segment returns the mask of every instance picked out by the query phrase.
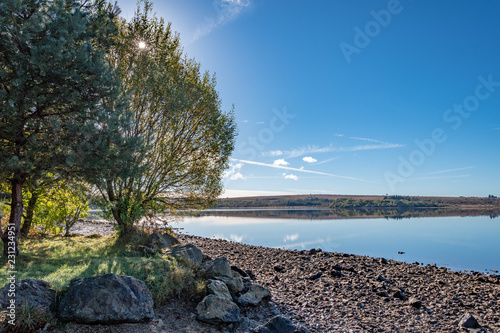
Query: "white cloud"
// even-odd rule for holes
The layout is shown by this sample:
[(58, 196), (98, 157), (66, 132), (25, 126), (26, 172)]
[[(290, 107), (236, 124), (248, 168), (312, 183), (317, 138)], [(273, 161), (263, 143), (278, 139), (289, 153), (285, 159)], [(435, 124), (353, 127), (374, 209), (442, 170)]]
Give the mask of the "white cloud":
[(292, 174), (287, 174), (283, 173), (284, 178), (287, 179), (296, 180), (294, 181), (298, 180), (298, 177), (296, 175)]
[(269, 154), (269, 156), (279, 156), (283, 155), (283, 152), (280, 150), (277, 150), (268, 152)]
[(238, 170), (240, 170), (243, 166), (242, 162), (237, 164), (231, 164), (229, 165), (229, 169), (224, 171), (223, 178), (228, 178), (231, 180), (236, 180), (240, 179), (244, 180), (247, 178), (241, 174)]
[(275, 160), (273, 163), (274, 166), (287, 166), (289, 163), (283, 159), (277, 159), (279, 160)]
[(213, 3), (215, 9), (217, 13), (216, 17), (207, 19), (207, 20), (203, 26), (197, 29), (192, 39), (192, 42), (212, 32), (216, 28), (224, 25), (230, 22), (235, 20), (242, 12), (252, 4), (252, 0), (215, 0)]
[(294, 171), (316, 174), (339, 178), (359, 181), (377, 184), (379, 184), (379, 183), (371, 181), (361, 179), (353, 177), (344, 176), (332, 174), (316, 171), (308, 170), (302, 169), (304, 168), (299, 169), (285, 166), (270, 164), (260, 162), (245, 160), (243, 160), (231, 158), (231, 160), (239, 162), (245, 164), (249, 164), (262, 166), (267, 167), (276, 168)]
[(259, 125), (266, 124), (264, 122), (260, 121), (258, 122), (254, 123), (256, 124)]
[(230, 180), (236, 180), (240, 179), (244, 180), (247, 178), (244, 176), (239, 172), (236, 173), (230, 176)]
[(314, 163), (318, 161), (315, 158), (311, 157), (304, 157), (302, 160), (309, 163)]

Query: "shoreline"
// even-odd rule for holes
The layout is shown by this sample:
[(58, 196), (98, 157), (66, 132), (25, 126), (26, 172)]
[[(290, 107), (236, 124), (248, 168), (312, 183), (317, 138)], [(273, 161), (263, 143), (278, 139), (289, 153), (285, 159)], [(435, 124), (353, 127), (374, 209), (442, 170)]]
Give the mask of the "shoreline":
[(473, 315), (487, 332), (500, 332), (500, 275), (476, 273), (460, 273), (431, 265), (423, 266), (380, 258), (322, 251), (314, 249), (307, 251), (275, 249), (242, 244), (224, 240), (177, 234), (182, 243), (192, 243), (211, 257), (225, 256), (233, 264), (252, 271), (258, 283), (270, 289), (275, 303), (279, 309), (314, 332), (401, 332), (468, 332), (458, 326), (459, 319), (467, 313)]
[[(272, 294), (272, 301), (282, 313), (314, 332), (489, 332), (500, 332), (500, 275), (485, 273), (463, 273), (432, 265), (423, 266), (387, 259), (333, 252), (326, 252), (319, 249), (303, 250), (289, 250), (248, 245), (225, 240), (175, 233), (181, 243), (192, 243), (211, 258), (225, 256), (231, 264), (252, 272), (255, 276), (255, 282), (269, 289)], [(112, 232), (112, 227), (107, 220), (89, 224), (83, 223), (73, 232), (83, 234)], [(475, 317), (484, 330), (470, 330), (459, 327), (459, 320), (468, 313)]]

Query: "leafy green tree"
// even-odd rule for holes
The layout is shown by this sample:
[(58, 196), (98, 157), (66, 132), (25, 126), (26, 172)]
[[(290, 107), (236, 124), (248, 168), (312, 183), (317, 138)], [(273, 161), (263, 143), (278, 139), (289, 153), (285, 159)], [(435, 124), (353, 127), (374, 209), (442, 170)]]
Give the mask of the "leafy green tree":
[(144, 9), (138, 8), (134, 18), (128, 22), (122, 20), (119, 24), (119, 42), (108, 54), (109, 61), (121, 70), (124, 87), (130, 95), (129, 109), (134, 113), (130, 136), (141, 138), (147, 145), (141, 154), (141, 177), (103, 178), (99, 188), (107, 204), (107, 212), (114, 218), (120, 231), (125, 235), (132, 231), (135, 223), (143, 217), (151, 217), (167, 212), (171, 214), (180, 209), (203, 208), (214, 204), (222, 190), (222, 173), (228, 166), (228, 159), (233, 149), (236, 130), (232, 112), (223, 112), (217, 91), (215, 78), (208, 73), (200, 74), (200, 64), (183, 56), (178, 35), (172, 32), (170, 25), (151, 14), (151, 3), (144, 1)]
[[(0, 177), (10, 183), (11, 196), (9, 226), (14, 226), (14, 237), (3, 231), (0, 224), (0, 235), (4, 243), (4, 255), (8, 252), (8, 241), (15, 242), (15, 253), (18, 254), (17, 243), (23, 212), (23, 187), (27, 178), (36, 179), (47, 172), (59, 173), (75, 173), (92, 180), (99, 171), (119, 172), (131, 157), (131, 143), (123, 138), (128, 121), (124, 108), (125, 104), (119, 81), (113, 70), (105, 61), (101, 47), (108, 47), (117, 31), (115, 21), (118, 11), (114, 8), (106, 5), (104, 1), (79, 2), (74, 0), (2, 0), (0, 4)], [(119, 156), (125, 163), (113, 163)]]
[(38, 199), (38, 203), (34, 209), (33, 220), (34, 225), (42, 226), (43, 229), (57, 234), (63, 232), (65, 236), (69, 236), (70, 230), (79, 218), (85, 217), (89, 215), (89, 205), (87, 196), (89, 192), (89, 187), (85, 183), (74, 181), (59, 181), (54, 183), (41, 194)]

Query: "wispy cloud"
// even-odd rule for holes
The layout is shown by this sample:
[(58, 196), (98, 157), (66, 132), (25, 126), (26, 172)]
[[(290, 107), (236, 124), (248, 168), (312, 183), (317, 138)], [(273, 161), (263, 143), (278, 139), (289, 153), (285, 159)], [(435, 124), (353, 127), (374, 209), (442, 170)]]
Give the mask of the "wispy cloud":
[[(275, 156), (276, 152), (280, 152), (280, 155), (284, 155), (290, 158), (298, 157), (306, 155), (318, 153), (339, 152), (353, 152), (366, 150), (387, 149), (400, 148), (406, 146), (402, 144), (391, 143), (373, 139), (368, 138), (354, 137), (345, 137), (353, 140), (364, 141), (372, 142), (373, 144), (358, 145), (341, 147), (342, 146), (335, 146), (332, 144), (322, 147), (312, 145), (301, 147), (291, 150), (286, 151), (278, 150), (266, 152), (261, 153), (264, 156)], [(344, 135), (338, 134), (334, 134), (337, 136), (342, 136)]]
[(414, 180), (428, 180), (445, 179), (449, 179), (464, 178), (472, 176), (469, 174), (464, 174), (462, 175), (448, 175), (438, 176), (422, 177), (414, 178)]
[(500, 130), (500, 127), (496, 127), (498, 128), (494, 128), (493, 130)]
[(306, 158), (305, 156), (302, 160), (309, 163), (314, 163), (318, 161), (315, 158), (307, 156)]
[(289, 163), (283, 159), (277, 159), (279, 160), (275, 160), (273, 163), (274, 166), (287, 166)]
[(298, 179), (298, 177), (297, 176), (293, 174), (289, 174), (283, 173), (283, 175), (285, 179), (289, 179), (297, 181)]
[(352, 180), (365, 182), (379, 184), (376, 182), (370, 181), (353, 177), (344, 176), (327, 173), (316, 171), (308, 170), (301, 168), (299, 168), (301, 169), (284, 166), (264, 163), (260, 162), (245, 160), (235, 159), (231, 158), (231, 160), (245, 164), (249, 164), (261, 166), (281, 169), (299, 172), (309, 173), (328, 176), (333, 177)]
[(315, 165), (317, 165), (327, 163), (340, 158), (341, 157), (337, 156), (326, 160), (315, 163)]
[(224, 25), (230, 22), (235, 20), (242, 12), (252, 4), (252, 0), (215, 0), (213, 3), (215, 9), (217, 13), (216, 17), (207, 19), (204, 25), (197, 29), (193, 37), (192, 42), (212, 32), (216, 28)]
[(276, 150), (268, 152), (268, 156), (272, 156), (273, 157), (278, 156), (282, 156), (284, 154), (283, 151), (279, 150)]
[(469, 167), (456, 168), (452, 169), (448, 169), (444, 170), (436, 171), (425, 173), (425, 175), (430, 175), (441, 174), (453, 172), (467, 170), (475, 168), (472, 166), (467, 166)]

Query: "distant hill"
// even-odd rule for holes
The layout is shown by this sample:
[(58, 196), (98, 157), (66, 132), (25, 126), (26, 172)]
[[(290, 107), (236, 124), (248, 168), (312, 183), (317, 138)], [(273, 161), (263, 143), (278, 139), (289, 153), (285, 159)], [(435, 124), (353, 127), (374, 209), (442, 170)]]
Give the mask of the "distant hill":
[(500, 199), (493, 196), (483, 198), (479, 197), (443, 197), (421, 196), (388, 196), (366, 195), (333, 195), (328, 194), (314, 195), (292, 195), (270, 196), (227, 198), (222, 198), (216, 208), (276, 208), (280, 207), (285, 208), (330, 208), (334, 209), (359, 208), (393, 208), (397, 207), (402, 208), (459, 208), (463, 209), (472, 208), (500, 208)]

